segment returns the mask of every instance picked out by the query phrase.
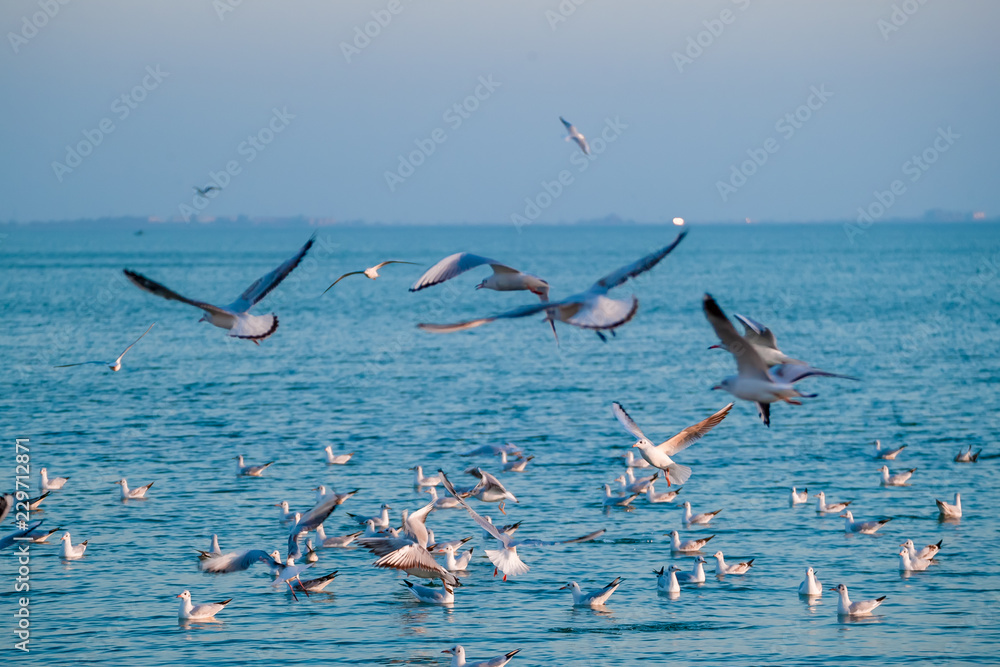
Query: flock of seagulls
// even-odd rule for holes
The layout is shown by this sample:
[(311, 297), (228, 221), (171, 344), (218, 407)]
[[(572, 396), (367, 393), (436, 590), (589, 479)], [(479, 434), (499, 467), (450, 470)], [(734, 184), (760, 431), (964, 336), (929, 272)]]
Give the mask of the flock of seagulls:
[[(427, 471), (420, 464), (411, 468), (413, 486), (426, 501), (419, 507), (403, 509), (398, 526), (393, 524), (390, 505), (383, 503), (376, 515), (346, 515), (361, 529), (344, 535), (327, 535), (324, 524), (338, 507), (352, 498), (358, 490), (342, 493), (317, 486), (315, 505), (303, 512), (293, 511), (286, 500), (276, 504), (285, 533), (285, 558), (278, 549), (256, 548), (223, 551), (215, 534), (207, 551), (198, 551), (198, 567), (202, 572), (223, 575), (264, 567), (273, 578), (272, 586), (289, 591), (292, 597), (321, 593), (336, 580), (338, 571), (311, 577), (314, 563), (324, 560), (316, 551), (360, 547), (374, 555), (373, 568), (403, 573), (407, 578), (400, 583), (418, 604), (453, 605), (463, 577), (475, 576), (477, 553), (493, 565), (493, 576), (506, 581), (531, 571), (519, 551), (537, 548), (598, 540), (605, 532), (603, 528), (575, 538), (554, 541), (522, 537), (519, 522), (502, 526), (472, 506), (472, 500), (505, 515), (510, 504), (522, 503), (499, 477), (480, 464), (465, 470), (476, 482), (457, 488), (444, 470)], [(667, 245), (608, 274), (577, 294), (552, 301), (549, 282), (487, 257), (463, 251), (447, 256), (426, 270), (410, 287), (411, 293), (427, 289), (486, 265), (493, 270), (475, 289), (531, 292), (540, 301), (490, 316), (448, 324), (418, 323), (421, 330), (441, 334), (469, 330), (496, 321), (541, 315), (559, 341), (556, 322), (593, 331), (603, 341), (638, 314), (638, 297), (615, 298), (608, 294), (634, 277), (652, 270), (681, 244), (686, 230)], [(740, 334), (714, 297), (704, 294), (702, 312), (718, 341), (710, 347), (725, 350), (733, 357), (737, 371), (712, 387), (754, 404), (762, 423), (769, 427), (774, 403), (797, 405), (817, 396), (795, 387), (807, 378), (858, 379), (818, 369), (781, 351), (771, 329), (745, 315), (734, 315), (744, 330)], [(612, 415), (634, 442), (625, 455), (625, 473), (601, 487), (603, 507), (628, 509), (642, 495), (651, 504), (674, 503), (694, 472), (675, 458), (721, 425), (736, 405), (732, 401), (701, 421), (656, 444), (618, 401), (611, 403)], [(125, 268), (124, 275), (142, 291), (201, 309), (202, 320), (227, 331), (229, 336), (259, 343), (278, 329), (277, 314), (255, 315), (249, 312), (298, 267), (314, 243), (314, 236), (281, 265), (252, 283), (235, 301), (224, 307), (190, 299), (141, 274)], [(717, 535), (683, 538), (678, 530), (668, 532), (672, 557), (694, 557), (690, 571), (673, 563), (655, 570), (656, 590), (677, 598), (684, 584), (699, 585), (706, 581), (704, 549)], [(817, 498), (817, 514), (837, 514), (845, 520), (845, 532), (872, 535), (884, 527), (892, 517), (856, 521), (847, 502), (827, 502), (824, 493), (791, 487), (789, 506), (796, 507)], [(449, 510), (465, 513), (484, 541), (484, 548), (468, 544), (474, 537), (438, 542), (427, 522), (432, 513)], [(524, 473), (534, 458), (509, 445), (483, 445), (461, 455), (499, 457), (495, 464), (502, 475)], [(943, 542), (917, 550), (912, 540), (904, 541), (897, 555), (901, 572), (925, 571), (934, 564)], [(587, 591), (571, 579), (561, 588), (570, 591), (573, 606), (597, 608), (605, 605), (625, 580), (618, 577), (602, 588)], [(233, 599), (195, 605), (187, 589), (180, 594), (179, 619), (186, 621), (209, 621), (227, 609)], [(839, 593), (838, 614), (845, 616), (869, 615), (887, 598), (852, 602), (843, 582), (830, 590)], [(714, 553), (716, 576), (745, 576), (753, 570), (755, 558), (729, 563), (720, 549)], [(464, 647), (457, 645), (443, 652), (452, 654), (452, 665), (505, 666), (520, 649), (477, 663), (467, 663)], [(42, 543), (59, 528), (45, 533), (36, 522), (0, 539), (0, 549), (24, 538)], [(708, 526), (723, 509), (696, 513), (688, 501), (681, 503), (684, 529)], [(416, 264), (401, 260), (386, 260), (366, 269), (344, 273), (328, 286), (324, 294), (345, 278), (361, 274), (374, 281), (384, 266)], [(885, 464), (879, 470), (883, 487), (908, 486), (917, 468), (892, 473)], [(41, 467), (38, 504), (51, 492), (64, 489), (70, 478), (52, 477)], [(274, 461), (248, 465), (242, 454), (235, 457), (238, 477), (262, 477)], [(811, 598), (824, 593), (813, 567), (808, 567), (797, 593)], [(74, 545), (68, 531), (61, 536), (63, 559), (85, 558), (87, 540)], [(154, 482), (132, 489), (123, 478), (119, 481), (121, 501), (145, 500)], [(942, 520), (959, 520), (963, 514), (959, 492), (952, 503), (936, 501)], [(348, 466), (355, 453), (335, 453), (331, 445), (322, 450), (327, 465)], [(884, 461), (895, 461), (907, 445), (887, 450), (876, 440), (872, 457)], [(113, 361), (63, 365), (104, 364), (119, 372), (123, 357), (153, 328), (152, 324)], [(586, 138), (563, 118), (570, 139), (589, 155)], [(977, 462), (980, 453), (969, 448), (955, 456), (955, 462)], [(15, 502), (8, 494), (0, 505), (0, 522)], [(654, 490), (658, 479), (668, 487), (664, 493)]]

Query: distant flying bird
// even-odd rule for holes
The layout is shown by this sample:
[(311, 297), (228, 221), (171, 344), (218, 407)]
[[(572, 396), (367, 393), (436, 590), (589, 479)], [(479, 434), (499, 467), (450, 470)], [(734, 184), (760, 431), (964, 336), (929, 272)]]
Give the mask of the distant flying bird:
[(394, 260), (388, 260), (380, 263), (372, 267), (367, 268), (361, 271), (354, 271), (343, 274), (332, 283), (324, 292), (323, 295), (344, 278), (353, 275), (364, 275), (372, 280), (376, 280), (379, 276), (378, 270), (389, 264), (402, 264), (417, 265), (413, 262)]
[(738, 373), (724, 379), (711, 389), (721, 389), (741, 399), (754, 402), (765, 425), (770, 426), (770, 403), (782, 401), (801, 406), (800, 398), (814, 398), (816, 394), (805, 394), (794, 388), (794, 383), (811, 376), (841, 377), (845, 379), (855, 379), (830, 373), (799, 364), (782, 364), (771, 369), (754, 347), (741, 336), (711, 295), (705, 294), (703, 300), (703, 309), (706, 317), (722, 344), (735, 357)]
[(725, 419), (733, 406), (732, 402), (712, 415), (696, 424), (686, 428), (676, 435), (658, 445), (654, 445), (646, 436), (641, 429), (618, 402), (614, 402), (612, 408), (613, 413), (625, 430), (639, 440), (632, 446), (638, 448), (643, 458), (653, 466), (663, 471), (669, 487), (673, 482), (684, 484), (691, 475), (691, 469), (672, 460), (671, 455), (675, 455), (695, 443)]
[(106, 365), (114, 372), (121, 370), (122, 366), (122, 359), (129, 350), (157, 324), (155, 322), (149, 326), (145, 332), (141, 335), (120, 354), (115, 360), (110, 362), (100, 361), (91, 361), (55, 366), (55, 368), (62, 368), (93, 364)]
[(139, 288), (168, 300), (175, 300), (201, 309), (206, 312), (199, 321), (206, 321), (217, 327), (229, 330), (229, 336), (249, 340), (257, 344), (274, 333), (278, 327), (278, 319), (273, 313), (261, 316), (252, 315), (247, 312), (283, 281), (300, 263), (315, 241), (314, 234), (295, 255), (277, 268), (254, 282), (236, 301), (225, 307), (219, 307), (207, 303), (189, 299), (142, 275), (126, 269), (123, 272), (128, 279)]
[(521, 307), (498, 315), (452, 324), (419, 324), (419, 328), (436, 333), (447, 333), (474, 328), (498, 319), (519, 318), (545, 312), (545, 321), (560, 321), (573, 326), (594, 330), (601, 339), (607, 341), (602, 331), (612, 331), (630, 321), (638, 310), (638, 300), (634, 295), (629, 299), (614, 299), (606, 296), (610, 290), (653, 268), (677, 246), (688, 232), (680, 233), (672, 243), (650, 254), (603, 277), (585, 291), (562, 300)]
[(211, 185), (205, 188), (200, 188), (194, 185), (193, 189), (201, 196), (206, 197), (210, 191), (221, 191), (221, 189), (213, 185)]
[(590, 149), (585, 137), (572, 124), (560, 116), (560, 120), (567, 130), (568, 134), (565, 138), (566, 141), (574, 141), (586, 155), (590, 155)]
[(454, 254), (444, 258), (429, 269), (409, 288), (412, 293), (442, 283), (479, 266), (488, 265), (493, 269), (493, 273), (477, 285), (475, 289), (488, 289), (496, 291), (514, 291), (527, 290), (537, 295), (544, 301), (548, 301), (549, 284), (540, 278), (531, 274), (524, 273), (496, 260), (470, 253), (465, 252)]

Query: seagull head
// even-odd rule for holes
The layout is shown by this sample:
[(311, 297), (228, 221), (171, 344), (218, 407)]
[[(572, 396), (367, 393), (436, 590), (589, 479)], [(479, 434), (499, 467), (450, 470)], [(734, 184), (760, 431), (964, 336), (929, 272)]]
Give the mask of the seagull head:
[(70, 534), (68, 531), (64, 533), (64, 535), (59, 539), (62, 541), (66, 541), (70, 539)]
[(572, 581), (559, 588), (559, 590), (569, 589), (569, 590), (577, 592), (581, 590), (579, 585), (576, 581)]
[(174, 597), (181, 598), (187, 600), (191, 599), (191, 593), (187, 590), (186, 590)]
[(443, 650), (442, 653), (446, 653), (451, 654), (455, 656), (461, 656), (464, 658), (465, 654), (464, 647), (460, 645), (457, 645), (451, 648)]
[(482, 289), (486, 287), (489, 279), (485, 279), (474, 287), (477, 290)]

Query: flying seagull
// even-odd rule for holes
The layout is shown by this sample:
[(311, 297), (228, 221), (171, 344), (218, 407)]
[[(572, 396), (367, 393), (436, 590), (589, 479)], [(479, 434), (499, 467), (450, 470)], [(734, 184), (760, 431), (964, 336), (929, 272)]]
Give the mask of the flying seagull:
[(678, 434), (658, 445), (653, 444), (618, 402), (614, 402), (612, 411), (625, 430), (639, 440), (632, 446), (640, 449), (641, 456), (653, 466), (663, 471), (669, 487), (672, 481), (683, 484), (687, 481), (691, 474), (691, 469), (673, 461), (671, 457), (696, 442), (724, 420), (733, 406), (732, 402), (712, 415), (696, 424), (685, 429)]
[(290, 274), (302, 260), (315, 241), (315, 233), (294, 256), (269, 273), (263, 276), (250, 285), (238, 299), (226, 307), (219, 307), (207, 303), (189, 299), (142, 275), (127, 269), (123, 270), (125, 276), (139, 288), (168, 300), (174, 300), (194, 306), (206, 312), (199, 321), (206, 321), (217, 327), (229, 330), (229, 336), (249, 340), (257, 344), (274, 333), (278, 327), (278, 318), (273, 313), (261, 316), (251, 315), (248, 311), (268, 294)]
[(343, 274), (326, 289), (323, 295), (344, 278), (353, 275), (364, 275), (372, 280), (376, 280), (379, 276), (378, 270), (389, 264), (404, 264), (417, 265), (413, 262), (394, 260), (386, 260), (372, 267), (367, 268), (361, 271), (354, 271)]
[(562, 300), (521, 307), (498, 315), (452, 324), (419, 324), (419, 328), (436, 333), (447, 333), (474, 328), (498, 319), (520, 318), (545, 311), (545, 320), (550, 322), (559, 321), (582, 328), (594, 330), (601, 339), (606, 341), (603, 330), (612, 331), (631, 320), (638, 308), (638, 300), (634, 295), (628, 299), (614, 299), (606, 296), (610, 290), (623, 284), (629, 279), (652, 269), (677, 246), (688, 232), (684, 231), (679, 234), (672, 243), (650, 254), (603, 277), (585, 291)]
[(193, 188), (200, 196), (205, 197), (212, 191), (221, 191), (221, 189), (214, 185), (210, 185), (205, 188), (200, 188), (194, 185)]
[(560, 116), (560, 120), (567, 130), (568, 134), (565, 138), (566, 141), (574, 141), (586, 155), (590, 155), (590, 151), (589, 146), (583, 134), (578, 131), (572, 124)]
[(155, 322), (149, 326), (145, 332), (141, 335), (120, 354), (115, 360), (110, 362), (102, 361), (92, 361), (54, 366), (57, 368), (62, 368), (93, 364), (106, 365), (114, 372), (121, 370), (122, 366), (122, 359), (129, 350), (157, 324)]
[(764, 425), (770, 426), (770, 403), (783, 401), (796, 405), (802, 405), (798, 398), (814, 398), (816, 394), (805, 394), (794, 388), (796, 382), (812, 376), (840, 377), (846, 379), (856, 379), (837, 375), (799, 364), (782, 364), (770, 369), (756, 349), (741, 336), (711, 295), (704, 294), (703, 307), (705, 316), (723, 345), (734, 357), (737, 363), (738, 373), (722, 380), (714, 389), (722, 389), (741, 399), (755, 402)]

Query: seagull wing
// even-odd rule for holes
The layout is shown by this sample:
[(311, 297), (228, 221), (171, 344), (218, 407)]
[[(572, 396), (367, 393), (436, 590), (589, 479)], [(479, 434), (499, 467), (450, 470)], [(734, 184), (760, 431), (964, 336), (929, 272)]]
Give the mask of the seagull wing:
[(859, 381), (858, 378), (828, 372), (805, 365), (797, 364), (782, 364), (771, 368), (771, 374), (779, 381), (791, 384), (799, 381), (808, 377), (829, 377)]
[(596, 605), (603, 605), (619, 586), (623, 580), (620, 576), (600, 591), (590, 595), (590, 603)]
[(545, 302), (538, 304), (524, 306), (490, 317), (475, 319), (452, 324), (436, 324), (422, 323), (417, 326), (424, 330), (436, 333), (449, 333), (474, 328), (498, 319), (518, 318), (532, 315), (564, 304), (560, 302)]
[(576, 133), (576, 129), (571, 123), (560, 116), (560, 120), (563, 124), (568, 132), (572, 134)]
[(560, 319), (565, 323), (582, 328), (599, 330), (604, 329), (613, 329), (623, 325), (634, 317), (638, 309), (638, 300), (634, 295), (627, 299), (613, 299), (602, 294), (592, 295), (592, 296), (584, 301), (574, 314)]
[(410, 287), (409, 291), (413, 292), (442, 283), (463, 273), (474, 268), (487, 264), (491, 266), (495, 272), (519, 273), (516, 269), (489, 258), (465, 252), (454, 254), (444, 258), (429, 269)]
[(0, 538), (0, 551), (14, 544), (19, 540), (17, 539), (27, 535), (38, 528), (44, 521), (44, 519), (30, 523), (23, 528), (19, 528), (13, 532), (1, 537)]
[(287, 260), (274, 270), (258, 279), (245, 290), (228, 308), (236, 313), (245, 312), (261, 300), (287, 277), (299, 264), (312, 246), (315, 240), (315, 234), (298, 250), (294, 256)]
[(734, 314), (734, 317), (742, 323), (744, 327), (744, 338), (751, 343), (777, 350), (778, 348), (775, 336), (771, 330), (760, 323), (739, 314)]
[(441, 474), (443, 484), (450, 494), (456, 498), (463, 508), (465, 508), (475, 522), (484, 530), (507, 547), (510, 540), (510, 536), (500, 532), (495, 526), (480, 515), (456, 492), (454, 487), (444, 472), (439, 470)]
[(740, 375), (771, 381), (767, 367), (760, 355), (753, 348), (738, 332), (711, 295), (705, 294), (703, 301), (703, 307), (706, 317), (720, 340), (737, 361), (737, 367)]
[(233, 552), (211, 557), (201, 562), (200, 568), (205, 572), (218, 573), (229, 573), (246, 570), (258, 562), (265, 563), (274, 562), (270, 554), (258, 549), (251, 549), (238, 552)]
[(625, 429), (629, 433), (638, 439), (649, 441), (641, 429), (625, 410), (620, 403), (614, 402), (612, 408), (613, 414)]
[(125, 354), (149, 332), (153, 327), (156, 323), (155, 322), (149, 326), (143, 334), (142, 334), (120, 354), (116, 360), (116, 363), (121, 361)]
[(142, 275), (124, 268), (123, 273), (128, 279), (139, 288), (165, 299), (178, 301), (190, 305), (194, 306), (207, 312), (215, 314), (234, 314), (230, 311), (207, 303), (194, 300), (187, 298), (152, 280)]
[(389, 260), (381, 262), (374, 267), (376, 270), (380, 269), (385, 266), (391, 264), (398, 264), (417, 265), (417, 263), (413, 262), (397, 260)]
[(648, 255), (605, 276), (599, 280), (591, 287), (589, 291), (605, 292), (624, 283), (630, 278), (634, 277), (651, 269), (672, 251), (687, 234), (686, 230), (679, 234), (670, 244)]
[(102, 365), (110, 365), (110, 362), (98, 361), (90, 361), (86, 362), (82, 362), (70, 364), (53, 366), (55, 368), (63, 368), (79, 366), (84, 365), (91, 365), (95, 364)]
[(676, 454), (696, 442), (726, 418), (734, 404), (730, 403), (724, 408), (696, 424), (688, 427), (673, 437), (657, 446), (657, 449), (668, 456)]
[(342, 275), (333, 282), (323, 293), (324, 295), (328, 291), (339, 282), (346, 277), (353, 275), (357, 275), (366, 273), (363, 271), (352, 271)]

